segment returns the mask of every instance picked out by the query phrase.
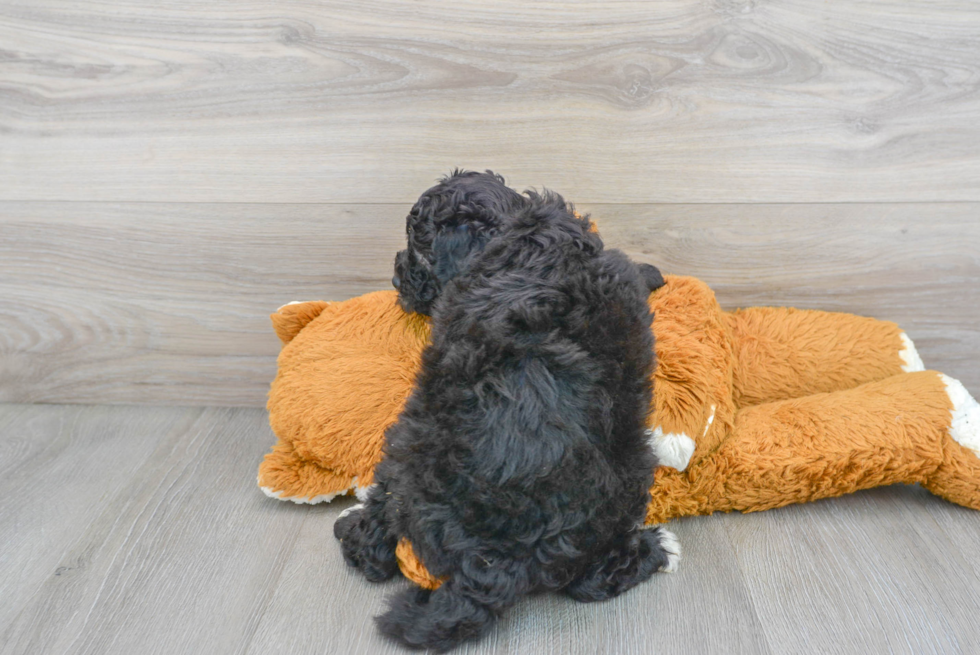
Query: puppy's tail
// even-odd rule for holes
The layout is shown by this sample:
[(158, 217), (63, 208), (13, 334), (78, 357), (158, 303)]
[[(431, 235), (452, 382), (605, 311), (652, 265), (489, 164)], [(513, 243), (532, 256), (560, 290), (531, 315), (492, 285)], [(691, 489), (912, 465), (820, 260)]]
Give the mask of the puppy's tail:
[(440, 652), (448, 650), (468, 639), (479, 637), (490, 627), (500, 612), (512, 602), (501, 598), (493, 599), (486, 597), (478, 599), (463, 590), (457, 580), (451, 578), (434, 591), (416, 588), (411, 588), (394, 596), (389, 602), (389, 611), (375, 619), (381, 631), (407, 646), (415, 648), (430, 648)]

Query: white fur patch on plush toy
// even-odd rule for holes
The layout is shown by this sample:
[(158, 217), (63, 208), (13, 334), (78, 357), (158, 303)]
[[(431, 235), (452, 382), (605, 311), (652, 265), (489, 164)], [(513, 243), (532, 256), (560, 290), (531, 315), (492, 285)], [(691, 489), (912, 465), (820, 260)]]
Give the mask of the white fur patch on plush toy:
[(694, 452), (696, 444), (689, 436), (683, 433), (664, 433), (662, 427), (658, 426), (653, 430), (647, 430), (648, 442), (656, 455), (660, 465), (674, 468), (680, 472), (686, 469)]
[(905, 372), (916, 372), (926, 370), (923, 362), (916, 349), (912, 340), (908, 337), (906, 333), (902, 332), (900, 336), (904, 348), (898, 353), (903, 363), (901, 368)]
[(285, 307), (292, 305), (302, 304), (309, 301), (291, 301), (287, 303), (286, 303), (278, 308), (276, 311), (279, 312)]
[(980, 405), (959, 381), (943, 374), (939, 374), (953, 405), (949, 434), (953, 439), (980, 457)]
[(279, 500), (288, 501), (298, 504), (308, 504), (312, 505), (324, 502), (329, 502), (334, 498), (347, 492), (342, 491), (331, 493), (323, 494), (311, 497), (294, 497), (284, 496), (282, 491), (277, 491), (269, 487), (262, 486), (260, 481), (260, 489), (268, 497)]

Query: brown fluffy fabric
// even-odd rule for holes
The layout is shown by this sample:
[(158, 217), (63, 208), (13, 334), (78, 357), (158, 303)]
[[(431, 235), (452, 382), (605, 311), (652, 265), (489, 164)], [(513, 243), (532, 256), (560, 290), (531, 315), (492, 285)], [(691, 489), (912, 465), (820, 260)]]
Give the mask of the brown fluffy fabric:
[(411, 389), (430, 330), (424, 317), (403, 312), (395, 301), (395, 292), (380, 291), (339, 303), (316, 302), (287, 305), (273, 315), (273, 324), (284, 345), (278, 360), (279, 372), (271, 389), (268, 405), (271, 427), (280, 440), (259, 468), (259, 484), (279, 497), (310, 502), (371, 485), (374, 467), (380, 459), (384, 430), (395, 421)]
[[(933, 371), (902, 373), (902, 331), (892, 323), (843, 314), (779, 308), (752, 308), (726, 314), (706, 284), (689, 277), (666, 276), (666, 285), (650, 296), (658, 362), (654, 375), (654, 398), (647, 424), (665, 433), (684, 434), (697, 445), (685, 470), (659, 466), (646, 519), (651, 524), (679, 516), (734, 510), (754, 511), (848, 493), (879, 485), (919, 482), (938, 495), (965, 506), (980, 509), (980, 459), (949, 437), (952, 404), (940, 375)], [(429, 331), (424, 318), (402, 312), (391, 290), (336, 303), (302, 303), (284, 307), (271, 318), (284, 344), (268, 404), (271, 426), (280, 440), (259, 468), (259, 484), (268, 495), (298, 502), (319, 502), (369, 485), (381, 452), (384, 429), (395, 421), (409, 393)], [(403, 574), (429, 589), (439, 585), (413, 556), (411, 545), (403, 541), (397, 550)]]

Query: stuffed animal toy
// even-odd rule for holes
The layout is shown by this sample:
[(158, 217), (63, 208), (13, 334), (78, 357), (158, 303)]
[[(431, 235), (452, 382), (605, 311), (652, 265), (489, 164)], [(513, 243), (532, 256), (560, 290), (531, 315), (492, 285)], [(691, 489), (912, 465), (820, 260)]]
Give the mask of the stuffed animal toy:
[[(648, 417), (650, 441), (660, 460), (647, 513), (648, 524), (718, 511), (756, 511), (897, 483), (920, 483), (931, 492), (966, 507), (980, 510), (980, 406), (957, 380), (924, 368), (911, 340), (893, 323), (839, 313), (765, 307), (724, 312), (706, 284), (691, 277), (665, 276), (666, 284), (650, 295), (657, 362), (654, 374), (654, 399)], [(319, 503), (349, 492), (363, 497), (381, 455), (385, 429), (395, 421), (409, 394), (428, 335), (427, 319), (400, 309), (394, 291), (380, 291), (341, 302), (311, 302), (286, 305), (270, 317), (283, 345), (267, 406), (278, 442), (260, 465), (258, 484), (268, 496), (300, 503)], [(438, 586), (404, 541), (396, 548), (400, 566), (406, 576), (427, 589)]]

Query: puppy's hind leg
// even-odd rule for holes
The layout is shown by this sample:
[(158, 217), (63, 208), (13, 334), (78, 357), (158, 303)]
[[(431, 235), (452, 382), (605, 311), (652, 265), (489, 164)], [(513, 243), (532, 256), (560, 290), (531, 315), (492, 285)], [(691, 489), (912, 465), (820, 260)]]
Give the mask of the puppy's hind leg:
[(488, 561), (479, 556), (479, 563), (465, 563), (445, 582), (434, 591), (411, 588), (393, 597), (389, 603), (389, 611), (375, 619), (380, 630), (407, 646), (417, 648), (430, 648), (440, 652), (448, 650), (468, 639), (479, 637), (492, 625), (497, 616), (514, 603), (519, 596), (528, 592), (519, 585), (528, 578), (504, 563)]
[(660, 527), (631, 531), (616, 539), (606, 553), (588, 566), (585, 571), (566, 588), (565, 592), (578, 602), (593, 602), (612, 598), (645, 581), (658, 571), (669, 572), (675, 571), (680, 558), (680, 545), (672, 533)]
[(337, 519), (334, 525), (334, 535), (340, 541), (343, 554), (348, 565), (360, 570), (369, 581), (376, 582), (391, 579), (398, 571), (397, 560), (395, 555), (396, 537), (388, 528), (385, 519), (384, 492), (376, 486), (370, 490), (366, 501), (344, 511)]

